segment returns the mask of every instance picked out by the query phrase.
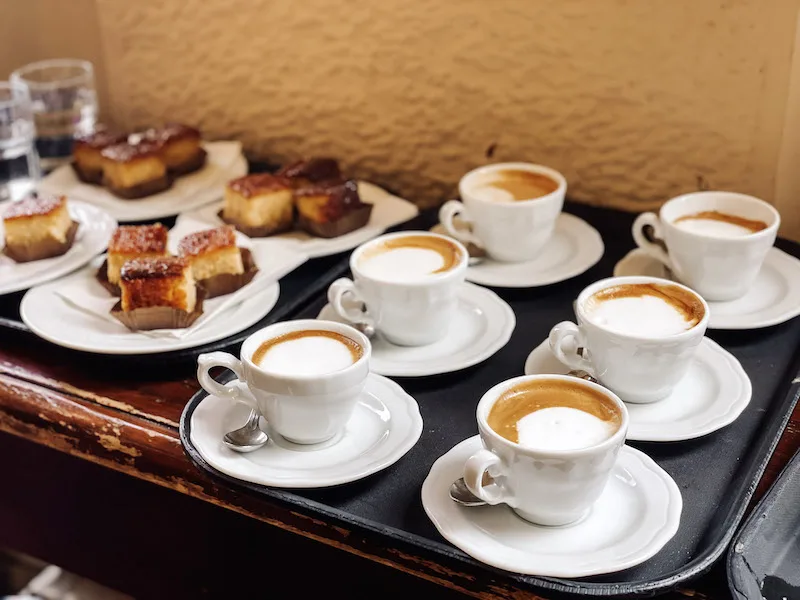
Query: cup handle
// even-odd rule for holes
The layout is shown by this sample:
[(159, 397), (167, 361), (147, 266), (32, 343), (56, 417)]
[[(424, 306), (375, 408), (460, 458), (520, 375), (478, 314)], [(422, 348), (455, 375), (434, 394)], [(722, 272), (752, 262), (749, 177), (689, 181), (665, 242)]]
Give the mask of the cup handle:
[[(564, 321), (553, 327), (549, 335), (549, 345), (552, 352), (558, 360), (572, 369), (585, 371), (596, 378), (595, 371), (588, 359), (580, 355), (576, 350), (578, 348), (586, 348), (585, 339), (578, 325), (568, 321)], [(568, 352), (565, 352), (564, 345), (569, 340), (574, 340), (574, 348), (570, 348)]]
[[(484, 448), (471, 456), (467, 461), (464, 468), (464, 480), (468, 489), (479, 498), (491, 505), (505, 503), (512, 507), (516, 507), (517, 503), (514, 497), (502, 484), (499, 480), (505, 473), (505, 469), (501, 459), (496, 454)], [(484, 475), (492, 481), (488, 485), (484, 485)]]
[[(243, 368), (241, 361), (230, 354), (223, 352), (213, 352), (199, 355), (198, 360), (197, 378), (202, 388), (211, 395), (229, 399), (234, 402), (242, 402), (257, 411), (260, 411), (253, 397), (242, 389), (241, 383), (245, 383)], [(210, 375), (209, 370), (217, 365), (232, 370), (238, 379), (224, 385), (219, 383)]]
[[(659, 218), (655, 213), (649, 212), (641, 214), (636, 218), (632, 227), (632, 232), (634, 240), (638, 247), (652, 257), (659, 261), (669, 269), (673, 268), (668, 254), (662, 246), (663, 242), (663, 229)], [(648, 226), (652, 227), (654, 237), (662, 243), (660, 244), (652, 241), (647, 238), (644, 233), (644, 228)]]
[(467, 209), (463, 203), (457, 200), (449, 200), (442, 205), (439, 211), (439, 219), (447, 234), (459, 241), (465, 244), (473, 244), (479, 247), (483, 247), (480, 239), (470, 231), (455, 228), (454, 221), (455, 216), (461, 216), (462, 220), (468, 223), (472, 223), (468, 213)]
[(366, 304), (358, 291), (354, 282), (347, 278), (340, 278), (333, 282), (328, 289), (328, 300), (334, 310), (340, 317), (353, 324), (362, 324), (374, 327), (374, 320), (365, 309), (354, 309), (344, 306), (343, 301), (344, 297), (349, 294), (366, 307)]

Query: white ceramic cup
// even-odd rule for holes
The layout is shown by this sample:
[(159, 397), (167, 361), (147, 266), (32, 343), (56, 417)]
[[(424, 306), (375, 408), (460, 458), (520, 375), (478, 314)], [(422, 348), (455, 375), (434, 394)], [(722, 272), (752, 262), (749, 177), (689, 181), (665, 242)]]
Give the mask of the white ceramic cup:
[[(505, 262), (522, 262), (534, 259), (542, 248), (551, 238), (563, 206), (567, 185), (564, 175), (555, 170), (541, 165), (521, 163), (498, 163), (474, 169), (462, 177), (459, 183), (461, 201), (451, 200), (442, 205), (439, 212), (439, 219), (448, 234), (464, 243), (472, 243), (484, 249), (492, 259)], [(485, 198), (474, 190), (494, 173), (504, 170), (522, 170), (547, 176), (559, 185), (551, 194), (532, 199), (500, 202)], [(456, 216), (471, 225), (471, 231), (455, 228), (453, 221)]]
[[(671, 270), (680, 281), (696, 290), (709, 301), (729, 301), (743, 296), (754, 281), (769, 250), (774, 244), (780, 223), (780, 216), (777, 210), (769, 204), (752, 196), (729, 192), (707, 191), (687, 194), (671, 199), (662, 206), (658, 214), (644, 213), (638, 216), (633, 225), (633, 237), (639, 247)], [(765, 229), (751, 234), (733, 238), (716, 237), (681, 229), (674, 224), (678, 218), (704, 211), (717, 211), (764, 222), (769, 226)], [(652, 234), (660, 243), (649, 240), (643, 231), (647, 225), (653, 228)]]
[[(469, 253), (460, 243), (444, 236), (422, 231), (408, 231), (380, 236), (360, 246), (351, 255), (349, 264), (354, 279), (340, 278), (332, 283), (328, 291), (328, 300), (338, 315), (351, 323), (372, 325), (387, 340), (393, 344), (405, 346), (420, 346), (438, 341), (447, 336), (453, 316), (457, 309), (458, 291), (465, 279)], [(406, 236), (424, 236), (440, 238), (458, 247), (461, 253), (461, 259), (459, 263), (447, 271), (426, 276), (414, 282), (380, 279), (368, 276), (359, 267), (359, 259), (364, 252), (385, 241)], [(346, 305), (348, 297), (364, 306), (365, 310)]]
[[(342, 431), (350, 418), (368, 376), (371, 345), (365, 336), (348, 325), (322, 320), (295, 320), (273, 324), (254, 333), (244, 341), (240, 353), (241, 359), (224, 352), (201, 354), (198, 358), (197, 376), (201, 385), (209, 394), (243, 403), (260, 412), (272, 430), (291, 442), (299, 444), (315, 444), (331, 439)], [(355, 363), (343, 369), (319, 375), (289, 375), (269, 371), (255, 364), (251, 357), (263, 342), (290, 332), (313, 329), (337, 332), (358, 343), (363, 348), (363, 354)], [(210, 377), (209, 370), (214, 367), (224, 367), (234, 372), (238, 379), (222, 385)]]
[[(549, 342), (551, 351), (563, 363), (574, 370), (585, 370), (626, 402), (637, 403), (651, 403), (667, 397), (686, 373), (696, 350), (704, 336), (709, 318), (708, 304), (694, 291), (683, 285), (654, 277), (612, 277), (594, 283), (583, 290), (575, 303), (577, 324), (567, 321), (558, 324), (550, 331)], [(613, 331), (590, 321), (585, 312), (585, 304), (594, 293), (609, 287), (639, 283), (649, 283), (678, 286), (694, 296), (703, 304), (704, 315), (698, 324), (688, 330), (675, 334), (656, 337), (647, 337)]]
[[(540, 525), (559, 526), (576, 522), (584, 516), (603, 491), (620, 450), (624, 443), (628, 425), (628, 414), (624, 403), (611, 391), (594, 383), (570, 376), (558, 375), (534, 375), (513, 378), (496, 385), (486, 392), (479, 402), (476, 413), (479, 432), (484, 447), (467, 460), (464, 471), (465, 483), (472, 493), (492, 505), (506, 503), (523, 519)], [(489, 427), (487, 417), (496, 400), (509, 388), (529, 380), (564, 380), (573, 385), (598, 391), (614, 402), (621, 414), (621, 426), (612, 436), (595, 445), (575, 450), (556, 450), (530, 449), (501, 436)]]

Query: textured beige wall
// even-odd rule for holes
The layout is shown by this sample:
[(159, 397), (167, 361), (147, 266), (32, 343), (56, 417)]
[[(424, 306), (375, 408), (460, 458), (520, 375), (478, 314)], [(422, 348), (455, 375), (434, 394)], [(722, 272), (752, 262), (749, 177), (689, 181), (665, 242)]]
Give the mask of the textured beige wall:
[[(790, 94), (800, 96), (792, 65), (799, 0), (496, 0), (348, 2), (344, 0), (69, 0), (95, 9), (105, 69), (109, 92), (108, 115), (126, 127), (172, 118), (200, 124), (210, 136), (241, 138), (252, 155), (281, 160), (317, 152), (341, 157), (357, 175), (392, 185), (409, 197), (424, 203), (450, 195), (461, 173), (487, 161), (486, 149), (495, 146), (494, 160), (516, 159), (546, 163), (563, 171), (570, 182), (570, 195), (580, 200), (638, 209), (648, 208), (675, 194), (702, 187), (743, 191), (774, 201), (779, 187), (781, 211), (791, 211), (800, 190), (790, 156), (800, 155), (800, 132), (785, 132), (784, 124), (792, 121)], [(800, 236), (799, 209), (789, 219)], [(26, 0), (36, 6), (52, 4), (57, 0)], [(82, 36), (91, 38), (91, 25)]]

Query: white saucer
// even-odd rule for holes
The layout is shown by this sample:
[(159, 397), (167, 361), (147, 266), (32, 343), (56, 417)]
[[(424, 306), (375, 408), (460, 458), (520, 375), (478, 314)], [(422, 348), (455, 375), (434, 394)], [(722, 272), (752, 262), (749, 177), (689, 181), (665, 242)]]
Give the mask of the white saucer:
[[(68, 202), (68, 209), (72, 219), (80, 223), (73, 245), (63, 256), (24, 263), (18, 263), (0, 253), (0, 295), (18, 291), (58, 278), (84, 265), (97, 255), (104, 251), (118, 223), (105, 211), (89, 204), (70, 198)], [(2, 220), (0, 220), (0, 249), (4, 246)], [(8, 204), (4, 203), (0, 205), (0, 215), (4, 211)]]
[[(424, 376), (455, 371), (477, 364), (487, 359), (503, 347), (508, 342), (516, 324), (514, 313), (510, 306), (492, 291), (466, 282), (459, 291), (459, 303), (448, 337), (430, 345), (414, 347), (397, 346), (388, 342), (378, 333), (372, 340), (372, 352), (370, 367), (372, 372), (390, 376)], [(327, 303), (316, 318), (344, 322)]]
[(158, 219), (173, 216), (182, 211), (191, 210), (222, 198), (227, 181), (248, 173), (247, 162), (241, 151), (241, 143), (233, 141), (204, 142), (203, 146), (207, 153), (206, 163), (200, 170), (177, 178), (169, 189), (140, 199), (128, 200), (119, 198), (103, 187), (84, 183), (79, 180), (69, 164), (56, 169), (37, 184), (38, 190), (69, 195), (103, 208), (121, 223)]
[(417, 403), (397, 383), (375, 374), (370, 374), (354, 413), (343, 434), (332, 441), (312, 446), (297, 445), (287, 441), (270, 431), (262, 418), (262, 425), (272, 438), (265, 446), (253, 452), (244, 454), (237, 453), (224, 446), (222, 440), (224, 434), (244, 424), (249, 413), (247, 406), (209, 395), (199, 403), (191, 418), (190, 440), (204, 459), (214, 468), (232, 477), (252, 483), (283, 488), (316, 488), (338, 485), (358, 480), (392, 465), (415, 445), (422, 432), (422, 420)]
[[(520, 263), (507, 263), (485, 258), (470, 265), (467, 271), (467, 280), (482, 285), (504, 288), (525, 288), (549, 285), (578, 276), (596, 264), (604, 254), (604, 244), (598, 231), (585, 221), (571, 214), (562, 212), (558, 218), (553, 236), (537, 259)], [(433, 229), (440, 233), (440, 225)]]
[[(704, 338), (697, 350), (688, 372), (669, 397), (651, 404), (640, 404), (626, 403), (630, 418), (627, 439), (637, 441), (653, 441), (657, 442), (676, 441), (697, 438), (722, 428), (735, 420), (747, 406), (751, 398), (752, 388), (750, 380), (738, 360), (711, 339)], [(531, 352), (526, 361), (524, 370), (526, 375), (541, 374), (565, 374), (570, 370), (554, 356), (546, 339)]]
[[(333, 238), (326, 239), (312, 236), (302, 231), (295, 231), (274, 235), (267, 238), (252, 238), (254, 244), (258, 244), (260, 239), (280, 240), (290, 244), (293, 249), (311, 258), (327, 256), (350, 250), (379, 235), (389, 228), (416, 217), (419, 211), (415, 205), (408, 201), (393, 195), (376, 185), (361, 180), (358, 184), (359, 197), (365, 202), (373, 205), (369, 221), (365, 226), (346, 234)], [(178, 221), (185, 217), (204, 221), (216, 227), (223, 224), (218, 215), (224, 203), (218, 202), (195, 211), (181, 214)]]
[(627, 446), (623, 447), (609, 482), (587, 517), (576, 525), (561, 527), (547, 527), (530, 524), (519, 517), (506, 505), (486, 506), (468, 508), (458, 505), (450, 499), (448, 491), (452, 482), (463, 475), (463, 468), (467, 459), (482, 446), (479, 436), (475, 436), (458, 444), (435, 462), (423, 484), (421, 495), (424, 509), (440, 533), (450, 542), (477, 560), (498, 568), (529, 575), (572, 578), (616, 572), (639, 564), (652, 557), (673, 537), (679, 526), (683, 500), (678, 487), (671, 477), (644, 453)]
[[(769, 252), (759, 274), (747, 294), (743, 297), (733, 301), (723, 302), (708, 302), (710, 310), (709, 328), (734, 330), (763, 328), (785, 322), (800, 314), (800, 260), (774, 247)], [(614, 269), (614, 276), (637, 275), (647, 275), (669, 279), (673, 279), (671, 271), (640, 249), (634, 249), (618, 262)]]

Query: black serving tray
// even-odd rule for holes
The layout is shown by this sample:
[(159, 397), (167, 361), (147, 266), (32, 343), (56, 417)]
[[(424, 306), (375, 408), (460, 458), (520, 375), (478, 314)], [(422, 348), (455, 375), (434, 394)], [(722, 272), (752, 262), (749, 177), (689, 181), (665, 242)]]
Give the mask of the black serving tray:
[[(684, 502), (681, 524), (676, 535), (657, 555), (641, 565), (622, 572), (578, 580), (525, 576), (501, 571), (475, 561), (442, 538), (422, 510), (420, 488), (433, 462), (457, 443), (477, 433), (474, 411), (483, 392), (502, 380), (523, 374), (524, 363), (530, 351), (546, 338), (551, 327), (559, 321), (573, 318), (572, 302), (587, 284), (611, 275), (615, 264), (633, 245), (630, 233), (633, 214), (568, 204), (567, 210), (591, 222), (600, 232), (606, 245), (605, 257), (589, 271), (569, 281), (541, 288), (496, 291), (513, 307), (518, 322), (509, 344), (484, 363), (455, 373), (423, 378), (395, 378), (419, 403), (424, 422), (423, 434), (414, 448), (396, 464), (363, 480), (334, 488), (298, 491), (275, 489), (246, 483), (217, 472), (204, 461), (189, 440), (191, 415), (205, 394), (202, 390), (189, 401), (180, 420), (180, 435), (188, 456), (201, 468), (234, 487), (262, 495), (335, 524), (380, 536), (382, 542), (451, 564), (455, 560), (462, 568), (486, 578), (500, 579), (531, 592), (553, 591), (583, 595), (646, 596), (665, 592), (707, 571), (721, 557), (736, 530), (800, 394), (800, 318), (762, 330), (729, 332), (712, 330), (708, 334), (740, 360), (753, 385), (751, 404), (732, 425), (699, 439), (673, 443), (630, 443), (653, 457), (678, 483)], [(322, 296), (294, 318), (314, 318), (326, 301)], [(777, 246), (800, 257), (800, 245), (779, 241)]]
[(800, 449), (798, 451), (748, 518), (744, 526), (732, 541), (727, 560), (728, 579), (731, 592), (735, 600), (790, 600), (800, 598)]

